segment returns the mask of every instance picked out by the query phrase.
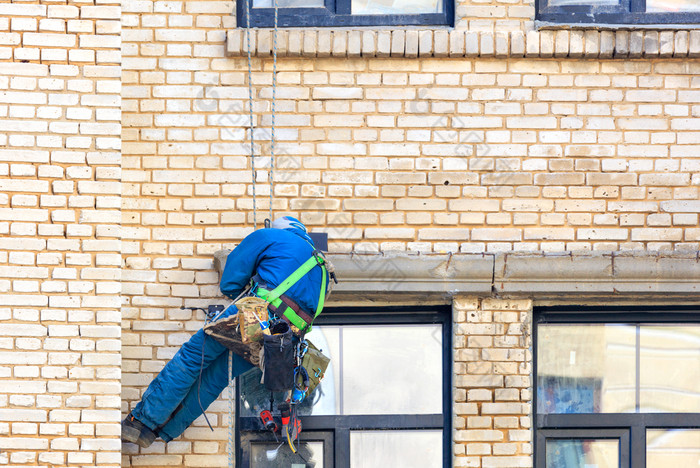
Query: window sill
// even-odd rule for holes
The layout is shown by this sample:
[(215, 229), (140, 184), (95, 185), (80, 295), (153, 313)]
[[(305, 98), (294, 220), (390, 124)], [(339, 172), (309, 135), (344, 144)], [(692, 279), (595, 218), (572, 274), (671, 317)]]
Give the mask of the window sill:
[[(378, 30), (374, 28), (370, 29), (287, 29), (278, 31), (278, 57), (291, 57), (386, 58), (471, 57), (586, 58), (590, 59), (671, 58), (700, 57), (700, 30), (629, 30), (567, 29), (572, 26), (557, 25), (557, 29), (542, 29), (525, 33), (521, 31), (487, 32), (456, 30), (450, 28)], [(251, 29), (251, 53), (258, 58), (272, 56), (272, 29)], [(227, 31), (227, 53), (231, 56), (243, 56), (247, 54), (245, 28)]]

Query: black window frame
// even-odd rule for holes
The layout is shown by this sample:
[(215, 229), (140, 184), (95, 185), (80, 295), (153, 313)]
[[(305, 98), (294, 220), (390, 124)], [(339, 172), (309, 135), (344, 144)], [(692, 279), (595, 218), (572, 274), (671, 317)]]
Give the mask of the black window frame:
[(646, 467), (646, 429), (700, 429), (700, 413), (592, 413), (570, 414), (538, 414), (537, 409), (538, 378), (537, 367), (538, 333), (540, 324), (700, 324), (700, 306), (662, 307), (566, 307), (534, 307), (533, 312), (533, 402), (535, 450), (534, 451), (534, 468), (545, 468), (545, 444), (547, 438), (561, 439), (566, 438), (614, 438), (614, 432), (619, 433), (621, 443), (620, 452), (620, 468)]
[(562, 6), (558, 5), (549, 5), (550, 0), (535, 0), (536, 12), (536, 19), (544, 23), (575, 24), (628, 25), (632, 26), (647, 25), (691, 25), (700, 23), (700, 12), (682, 12), (666, 13), (658, 12), (652, 13), (646, 12), (646, 0), (619, 0), (619, 4), (615, 6), (573, 5)]
[[(309, 27), (356, 27), (379, 26), (422, 26), (451, 27), (454, 23), (454, 0), (441, 0), (443, 4), (443, 12), (431, 14), (361, 15), (352, 15), (351, 10), (351, 0), (324, 0), (324, 7), (304, 8), (283, 7), (278, 8), (278, 27), (282, 28)], [(274, 8), (252, 8), (252, 0), (238, 0), (236, 9), (238, 27), (272, 28), (274, 24)], [(246, 2), (250, 2), (250, 23), (248, 23), (247, 7)]]
[[(324, 313), (315, 320), (314, 325), (375, 325), (442, 324), (442, 373), (443, 377), (442, 402), (442, 414), (358, 415), (302, 416), (302, 440), (324, 441), (324, 446), (328, 448), (327, 434), (331, 434), (331, 443), (333, 448), (332, 463), (324, 466), (339, 468), (350, 468), (350, 432), (357, 430), (443, 430), (443, 468), (452, 467), (452, 407), (453, 403), (452, 386), (452, 357), (452, 314), (450, 306), (420, 306), (402, 307), (392, 306), (390, 307), (359, 307), (325, 308)], [(236, 467), (249, 468), (250, 447), (251, 443), (274, 440), (271, 434), (265, 430), (258, 417), (241, 417), (240, 378), (236, 377), (236, 446), (241, 448), (236, 452)]]

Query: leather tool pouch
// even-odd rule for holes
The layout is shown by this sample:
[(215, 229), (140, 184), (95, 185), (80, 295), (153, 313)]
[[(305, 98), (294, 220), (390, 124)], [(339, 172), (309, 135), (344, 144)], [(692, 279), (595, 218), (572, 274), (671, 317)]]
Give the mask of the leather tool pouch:
[(239, 314), (234, 314), (204, 326), (204, 332), (234, 353), (242, 357), (247, 361), (256, 366), (260, 366), (260, 351), (262, 347), (262, 343), (249, 340), (245, 343), (239, 330)]

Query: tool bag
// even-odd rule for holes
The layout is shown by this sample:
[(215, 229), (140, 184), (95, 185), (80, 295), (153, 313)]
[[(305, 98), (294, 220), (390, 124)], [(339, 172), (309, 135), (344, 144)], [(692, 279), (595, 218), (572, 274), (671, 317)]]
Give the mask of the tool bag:
[(238, 300), (234, 303), (238, 310), (239, 322), (243, 343), (257, 342), (261, 341), (263, 336), (263, 331), (260, 324), (263, 320), (267, 320), (267, 312), (268, 302), (258, 297), (252, 296), (248, 296)]
[(292, 331), (289, 325), (284, 321), (279, 320), (270, 326), (270, 335), (263, 335), (263, 354), (261, 362), (261, 367), (263, 371), (263, 376), (262, 380), (265, 387), (272, 392), (278, 392), (291, 390), (294, 386), (295, 350), (296, 346), (294, 342)]
[(309, 384), (308, 386), (307, 395), (310, 395), (319, 384), (325, 375), (325, 373), (330, 362), (330, 358), (326, 356), (307, 339), (308, 348), (303, 356), (301, 365), (306, 371), (308, 375)]
[(239, 326), (239, 322), (240, 314), (238, 313), (219, 320), (215, 322), (209, 323), (204, 326), (204, 332), (221, 344), (250, 363), (256, 366), (260, 366), (260, 351), (262, 347), (261, 341), (253, 341), (249, 339), (245, 340), (241, 334)]
[[(327, 286), (327, 270), (325, 266), (327, 262), (320, 251), (315, 250), (312, 256), (272, 291), (258, 285), (254, 292), (255, 296), (244, 297), (234, 303), (240, 313), (205, 325), (204, 331), (226, 347), (242, 357), (252, 364), (266, 371), (263, 361), (265, 357), (265, 343), (269, 342), (271, 349), (276, 338), (267, 339), (268, 335), (263, 334), (258, 321), (266, 318), (266, 310), (268, 306), (289, 326), (288, 335), (302, 336), (311, 329), (312, 322), (321, 313), (325, 301)], [(322, 281), (318, 305), (313, 316), (305, 312), (290, 299), (283, 295), (286, 291), (317, 265), (322, 269)], [(272, 377), (278, 371), (273, 369), (270, 378), (270, 386), (285, 386), (287, 390), (293, 388), (294, 356), (294, 347), (291, 339), (285, 340), (278, 338), (280, 342), (290, 347), (292, 356), (291, 363), (285, 371), (284, 378)], [(290, 362), (285, 353), (283, 361), (280, 355), (276, 362)], [(270, 357), (274, 355), (270, 350)], [(282, 364), (275, 364), (276, 368)], [(276, 380), (282, 384), (275, 384)]]

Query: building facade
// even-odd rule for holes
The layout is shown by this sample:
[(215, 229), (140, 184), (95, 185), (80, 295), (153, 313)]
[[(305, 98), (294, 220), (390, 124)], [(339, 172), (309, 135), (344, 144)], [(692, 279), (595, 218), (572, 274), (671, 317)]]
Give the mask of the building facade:
[[(435, 355), (442, 406), (426, 403), (418, 422), (405, 407), (392, 410), (405, 430), (397, 439), (372, 440), (371, 421), (354, 435), (347, 421), (315, 428), (330, 437), (324, 453), (358, 464), (378, 446), (424, 446), (434, 466), (485, 467), (565, 466), (573, 461), (604, 466), (687, 466), (700, 460), (700, 397), (690, 383), (700, 377), (697, 306), (700, 299), (700, 31), (685, 25), (695, 17), (660, 13), (665, 25), (645, 26), (646, 16), (616, 10), (618, 26), (584, 26), (558, 2), (493, 1), (462, 0), (441, 6), (449, 24), (398, 26), (389, 13), (376, 26), (346, 23), (330, 14), (316, 26), (282, 10), (276, 41), (271, 27), (251, 29), (249, 48), (242, 6), (230, 1), (45, 1), (0, 2), (0, 398), (0, 466), (225, 466), (228, 461), (228, 403), (224, 395), (208, 412), (214, 432), (200, 419), (178, 440), (144, 449), (119, 444), (119, 423), (160, 369), (204, 319), (203, 313), (183, 308), (221, 303), (214, 253), (233, 247), (272, 213), (297, 215), (312, 231), (328, 233), (330, 254), (340, 280), (325, 314), (353, 321), (363, 310), (398, 318), (382, 325), (437, 324), (444, 333)], [(250, 110), (254, 123), (254, 160), (250, 155)], [(240, 426), (240, 446), (256, 434)], [(274, 165), (270, 161), (274, 95)], [(647, 11), (669, 7), (656, 0)], [(326, 329), (344, 328), (330, 318)], [(262, 9), (256, 20), (269, 27)]]

